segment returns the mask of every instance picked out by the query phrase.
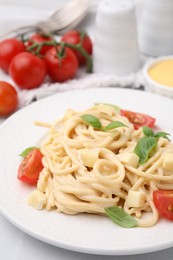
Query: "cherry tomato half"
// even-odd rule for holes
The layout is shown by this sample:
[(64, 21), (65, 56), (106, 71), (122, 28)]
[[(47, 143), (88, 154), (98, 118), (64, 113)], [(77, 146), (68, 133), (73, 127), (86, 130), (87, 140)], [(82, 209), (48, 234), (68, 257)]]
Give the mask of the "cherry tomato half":
[[(78, 68), (78, 64), (77, 59), (73, 52), (68, 48), (66, 48), (64, 49), (64, 53), (62, 57), (58, 57), (58, 55), (56, 50), (54, 47), (46, 53), (45, 58), (47, 65), (49, 75), (53, 81), (62, 82), (66, 81), (66, 80), (74, 78)], [(58, 47), (58, 51), (60, 51), (60, 47)]]
[[(92, 42), (89, 36), (85, 33), (83, 38), (82, 40), (81, 33), (81, 32), (77, 30), (72, 30), (64, 34), (61, 40), (63, 42), (65, 42), (77, 45), (78, 44), (81, 42), (82, 42), (82, 45), (83, 49), (87, 51), (90, 56), (92, 53)], [(72, 49), (72, 50), (76, 56), (78, 60), (79, 64), (81, 64), (85, 63), (85, 59), (79, 51)]]
[[(26, 47), (28, 47), (35, 43), (39, 43), (52, 41), (53, 39), (52, 37), (40, 34), (36, 33), (38, 34), (33, 34), (25, 44), (26, 44)], [(46, 45), (42, 47), (40, 51), (40, 54), (44, 55), (48, 50), (52, 48), (52, 46), (46, 46)]]
[(134, 125), (134, 129), (136, 130), (143, 126), (147, 126), (151, 128), (153, 128), (155, 123), (155, 121), (156, 119), (146, 114), (145, 114), (134, 112), (127, 110), (121, 110), (120, 113), (122, 116), (127, 117), (130, 122)]
[(19, 180), (32, 184), (37, 182), (40, 173), (43, 168), (42, 162), (42, 158), (43, 156), (39, 149), (35, 148), (30, 152), (28, 154), (23, 160), (19, 166), (17, 176)]
[(156, 190), (154, 191), (153, 192), (153, 197), (154, 203), (156, 207), (161, 215), (168, 219), (173, 220), (173, 189), (172, 191), (164, 190)]
[(17, 39), (13, 38), (9, 39), (7, 39), (0, 42), (0, 67), (4, 72), (8, 73), (9, 67), (12, 60), (16, 55), (24, 51), (25, 51), (25, 47), (23, 43)]
[(47, 69), (46, 64), (44, 60), (30, 53), (24, 52), (23, 52), (14, 57), (10, 65), (9, 72), (11, 77), (16, 84), (22, 89), (31, 89), (39, 87), (43, 82), (45, 78), (47, 73)]
[(16, 91), (14, 87), (10, 84), (6, 82), (0, 81), (0, 116), (6, 116), (15, 111), (18, 105), (18, 96)]

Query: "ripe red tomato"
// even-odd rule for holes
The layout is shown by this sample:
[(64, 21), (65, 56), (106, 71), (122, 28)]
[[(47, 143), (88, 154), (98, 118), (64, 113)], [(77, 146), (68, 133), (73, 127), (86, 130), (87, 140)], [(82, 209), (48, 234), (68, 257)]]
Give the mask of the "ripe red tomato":
[(23, 159), (20, 165), (19, 164), (18, 172), (17, 176), (19, 180), (32, 184), (37, 182), (41, 171), (43, 169), (42, 158), (43, 156), (39, 149), (35, 148), (30, 152), (29, 152), (27, 156)]
[(10, 64), (13, 58), (18, 54), (24, 51), (25, 51), (25, 47), (23, 43), (17, 39), (13, 38), (9, 39), (7, 39), (0, 42), (0, 67), (4, 72), (8, 73), (9, 67)]
[[(81, 38), (81, 32), (77, 30), (72, 30), (64, 34), (61, 40), (62, 42), (66, 42), (68, 43), (77, 45), (78, 44), (82, 41), (82, 46), (88, 53), (90, 56), (92, 53), (92, 42), (90, 38), (87, 34), (85, 34), (83, 40)], [(72, 50), (75, 54), (78, 60), (79, 64), (81, 64), (85, 63), (85, 59), (79, 51), (72, 49)]]
[(154, 191), (153, 192), (153, 197), (154, 203), (156, 207), (161, 215), (168, 219), (173, 220), (173, 190), (156, 190)]
[(18, 96), (16, 91), (14, 87), (10, 84), (6, 82), (0, 81), (0, 116), (6, 116), (15, 111), (18, 105)]
[(12, 61), (10, 65), (9, 72), (11, 77), (16, 84), (22, 89), (31, 89), (39, 87), (43, 82), (45, 78), (47, 73), (47, 69), (46, 64), (44, 60), (30, 53), (24, 52), (19, 54), (12, 60)]
[[(54, 47), (46, 53), (45, 58), (45, 59), (47, 63), (48, 71), (49, 75), (53, 81), (62, 82), (66, 81), (66, 80), (74, 78), (78, 68), (78, 64), (77, 59), (73, 52), (68, 48), (66, 48), (64, 49), (64, 53), (62, 58), (58, 57), (58, 55), (56, 50)], [(58, 51), (60, 51), (60, 47), (58, 47)]]
[[(36, 33), (38, 34), (33, 34), (25, 44), (26, 44), (26, 47), (28, 47), (35, 43), (39, 43), (52, 41), (53, 39), (52, 37), (40, 34)], [(52, 48), (52, 46), (46, 46), (46, 45), (42, 47), (40, 51), (40, 54), (44, 55), (48, 50)]]
[(143, 126), (147, 126), (151, 128), (153, 128), (155, 123), (155, 121), (156, 119), (146, 114), (139, 113), (126, 110), (122, 110), (121, 109), (120, 114), (123, 116), (128, 118), (130, 122), (134, 125), (134, 129), (136, 130)]

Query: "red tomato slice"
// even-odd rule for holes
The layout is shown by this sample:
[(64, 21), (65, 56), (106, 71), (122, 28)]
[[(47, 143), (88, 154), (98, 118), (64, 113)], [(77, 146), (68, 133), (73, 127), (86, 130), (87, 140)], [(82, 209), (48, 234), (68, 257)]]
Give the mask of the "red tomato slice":
[(19, 166), (18, 171), (18, 176), (17, 174), (18, 179), (24, 182), (30, 183), (32, 184), (37, 182), (38, 178), (40, 173), (43, 168), (42, 162), (42, 158), (43, 156), (39, 149), (35, 148), (30, 152), (28, 154), (23, 160)]
[(168, 219), (173, 220), (173, 190), (168, 190), (170, 191), (164, 190), (157, 190), (153, 192), (153, 197), (154, 203), (156, 207), (161, 215)]
[(145, 114), (134, 112), (127, 110), (121, 110), (120, 112), (122, 116), (127, 117), (132, 124), (134, 125), (134, 129), (136, 130), (143, 126), (147, 126), (151, 128), (153, 128), (155, 123), (155, 121), (156, 119), (146, 114)]

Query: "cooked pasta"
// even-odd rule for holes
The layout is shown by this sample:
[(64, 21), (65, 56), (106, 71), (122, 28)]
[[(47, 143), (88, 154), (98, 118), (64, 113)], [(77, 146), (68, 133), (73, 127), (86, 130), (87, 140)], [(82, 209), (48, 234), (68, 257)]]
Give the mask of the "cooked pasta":
[[(163, 169), (163, 161), (167, 153), (173, 153), (173, 144), (166, 138), (160, 137), (155, 151), (144, 164), (139, 164), (139, 157), (133, 152), (138, 141), (143, 135), (142, 128), (135, 130), (133, 126), (128, 120), (115, 111), (114, 107), (108, 105), (98, 104), (84, 111), (67, 110), (63, 118), (51, 124), (43, 124), (43, 125), (51, 128), (46, 139), (41, 145), (41, 151), (43, 155), (42, 163), (44, 167), (40, 174), (37, 185), (37, 189), (44, 199), (42, 206), (48, 210), (55, 209), (66, 214), (88, 213), (97, 214), (105, 214), (105, 208), (116, 206), (121, 208), (136, 219), (139, 227), (153, 226), (158, 220), (158, 212), (154, 204), (152, 196), (153, 190), (162, 189), (173, 189), (173, 175), (171, 171)], [(101, 123), (103, 129), (97, 129), (82, 119), (82, 116), (88, 114), (96, 117)], [(121, 122), (122, 126), (105, 131), (104, 128), (109, 124), (115, 121)], [(42, 125), (39, 121), (37, 125)]]

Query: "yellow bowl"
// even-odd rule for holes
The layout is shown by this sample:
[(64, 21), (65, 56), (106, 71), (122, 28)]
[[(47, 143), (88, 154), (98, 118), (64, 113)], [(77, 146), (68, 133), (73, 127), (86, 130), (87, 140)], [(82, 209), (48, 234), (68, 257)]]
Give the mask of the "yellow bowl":
[[(173, 56), (164, 56), (150, 61), (146, 63), (143, 69), (144, 83), (144, 87), (146, 91), (152, 92), (165, 96), (172, 98), (173, 98), (173, 86), (171, 86), (164, 84), (159, 83), (159, 81), (157, 81), (151, 77), (151, 76), (149, 73), (150, 69), (151, 69), (157, 65), (157, 64), (161, 64), (161, 62), (171, 60), (173, 61)], [(173, 72), (172, 74), (172, 79), (173, 77)], [(161, 72), (164, 73), (164, 70)], [(160, 74), (159, 76), (161, 76)]]

